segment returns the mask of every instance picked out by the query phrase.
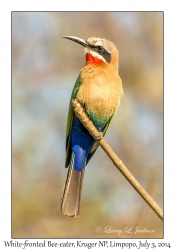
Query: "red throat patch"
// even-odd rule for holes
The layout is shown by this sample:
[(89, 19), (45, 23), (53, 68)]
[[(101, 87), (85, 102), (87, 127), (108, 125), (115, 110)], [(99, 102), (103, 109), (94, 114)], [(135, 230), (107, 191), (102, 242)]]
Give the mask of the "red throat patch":
[(99, 64), (101, 64), (105, 62), (103, 60), (98, 58), (99, 57), (93, 57), (90, 53), (86, 53), (85, 57), (86, 55), (86, 64), (96, 64), (94, 65)]

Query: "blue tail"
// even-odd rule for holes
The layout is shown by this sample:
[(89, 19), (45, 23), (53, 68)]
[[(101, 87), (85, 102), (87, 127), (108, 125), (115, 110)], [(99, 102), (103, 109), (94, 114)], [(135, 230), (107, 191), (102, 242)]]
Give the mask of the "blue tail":
[(92, 147), (95, 141), (93, 138), (80, 122), (77, 117), (75, 117), (72, 125), (71, 140), (71, 145), (72, 151), (74, 154), (74, 167), (76, 171), (80, 172), (85, 167), (87, 158)]
[(86, 151), (82, 149), (79, 145), (75, 145), (72, 150), (73, 150), (73, 151), (75, 154), (74, 162), (74, 166), (75, 170), (79, 172), (83, 169), (86, 164), (86, 157), (85, 155)]
[[(94, 139), (85, 128), (81, 123), (77, 117), (75, 117), (72, 125), (71, 140), (71, 145), (72, 151), (74, 154), (74, 169), (79, 172), (85, 167), (87, 159), (93, 145), (94, 145), (95, 141)], [(100, 124), (96, 126), (99, 131), (102, 131), (102, 129), (104, 126), (104, 124)]]

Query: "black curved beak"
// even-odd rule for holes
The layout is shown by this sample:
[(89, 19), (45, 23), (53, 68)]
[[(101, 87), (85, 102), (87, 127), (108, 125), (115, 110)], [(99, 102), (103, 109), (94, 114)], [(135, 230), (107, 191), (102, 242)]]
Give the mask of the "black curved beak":
[(65, 38), (73, 41), (83, 46), (84, 47), (90, 47), (90, 45), (83, 39), (77, 37), (71, 36), (64, 36), (61, 38)]

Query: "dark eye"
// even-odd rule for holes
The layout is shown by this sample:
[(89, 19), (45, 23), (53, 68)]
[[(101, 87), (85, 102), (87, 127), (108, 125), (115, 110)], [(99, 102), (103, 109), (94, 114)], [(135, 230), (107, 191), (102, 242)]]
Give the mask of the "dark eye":
[(99, 51), (103, 51), (103, 47), (101, 46), (97, 46), (97, 50)]

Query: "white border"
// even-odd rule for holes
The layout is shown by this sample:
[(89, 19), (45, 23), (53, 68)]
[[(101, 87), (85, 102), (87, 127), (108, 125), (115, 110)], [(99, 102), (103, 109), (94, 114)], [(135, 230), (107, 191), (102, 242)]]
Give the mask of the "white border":
[[(11, 83), (11, 11), (27, 11), (31, 10), (36, 11), (86, 11), (112, 11), (164, 11), (164, 27), (165, 31), (164, 36), (165, 47), (164, 54), (164, 72), (165, 76), (164, 89), (164, 103), (165, 112), (164, 121), (165, 126), (164, 140), (165, 144), (164, 148), (165, 166), (165, 180), (164, 184), (165, 190), (165, 198), (164, 202), (165, 216), (165, 225), (164, 240), (158, 240), (160, 242), (166, 242), (170, 241), (173, 249), (174, 242), (175, 242), (173, 221), (175, 208), (174, 195), (174, 182), (175, 176), (174, 172), (175, 166), (174, 162), (175, 146), (174, 132), (175, 126), (175, 72), (174, 68), (175, 62), (175, 37), (174, 26), (175, 22), (174, 3), (172, 0), (166, 1), (151, 0), (143, 1), (100, 1), (59, 1), (61, 2), (51, 0), (49, 1), (22, 1), (11, 0), (2, 2), (1, 1), (0, 14), (0, 30), (1, 34), (0, 39), (0, 94), (0, 113), (1, 117), (0, 124), (0, 203), (0, 249), (4, 249), (4, 245), (3, 240), (11, 240)], [(148, 240), (151, 242), (155, 242), (156, 240)]]

